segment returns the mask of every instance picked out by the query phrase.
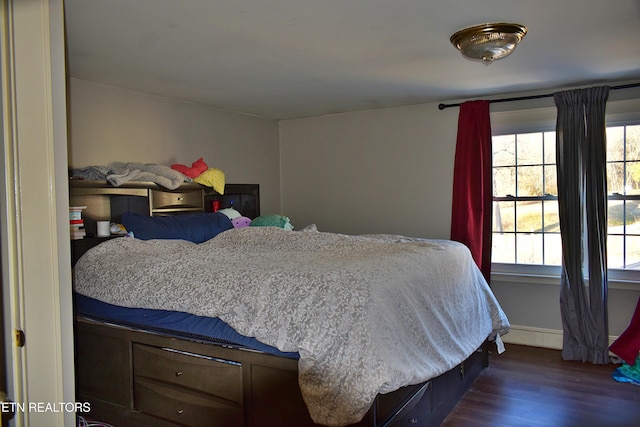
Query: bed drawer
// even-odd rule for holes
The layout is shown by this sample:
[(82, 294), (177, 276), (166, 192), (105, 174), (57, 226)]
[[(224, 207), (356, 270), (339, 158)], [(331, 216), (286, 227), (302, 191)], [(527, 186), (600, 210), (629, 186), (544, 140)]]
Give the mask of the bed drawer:
[(242, 375), (242, 366), (236, 362), (168, 349), (139, 344), (133, 344), (133, 370), (135, 378), (143, 378), (185, 388), (219, 397), (238, 404), (242, 404), (243, 398)]
[(151, 190), (150, 193), (150, 203), (152, 212), (192, 210), (204, 210), (204, 198), (202, 190), (192, 190), (176, 192), (167, 191)]
[(243, 425), (243, 409), (241, 405), (235, 405), (228, 402), (210, 397), (201, 393), (195, 393), (188, 389), (176, 387), (136, 377), (134, 384), (135, 409), (144, 413), (172, 421), (181, 425), (192, 427), (233, 427)]

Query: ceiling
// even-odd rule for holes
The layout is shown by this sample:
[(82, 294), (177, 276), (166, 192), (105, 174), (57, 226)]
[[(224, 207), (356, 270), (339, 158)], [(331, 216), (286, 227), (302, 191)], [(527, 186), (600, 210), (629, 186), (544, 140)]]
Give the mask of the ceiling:
[[(65, 0), (70, 75), (76, 78), (189, 101), (267, 118), (286, 119), (395, 106), (487, 97), (601, 83), (640, 81), (640, 0), (546, 0), (528, 1), (496, 0), (284, 0)], [(513, 22), (526, 25), (529, 32), (513, 54), (488, 66), (464, 59), (449, 42), (450, 35), (463, 28), (489, 22)]]

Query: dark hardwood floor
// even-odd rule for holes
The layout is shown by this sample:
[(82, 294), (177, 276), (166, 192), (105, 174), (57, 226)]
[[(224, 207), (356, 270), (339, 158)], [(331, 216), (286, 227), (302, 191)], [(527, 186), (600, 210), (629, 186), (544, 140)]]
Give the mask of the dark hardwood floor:
[(618, 365), (594, 365), (589, 363), (562, 361), (560, 351), (526, 346), (507, 345), (505, 354), (497, 355), (492, 345), (489, 365), (443, 423), (443, 427), (519, 427), (629, 427), (640, 426), (640, 386), (613, 381), (611, 374)]

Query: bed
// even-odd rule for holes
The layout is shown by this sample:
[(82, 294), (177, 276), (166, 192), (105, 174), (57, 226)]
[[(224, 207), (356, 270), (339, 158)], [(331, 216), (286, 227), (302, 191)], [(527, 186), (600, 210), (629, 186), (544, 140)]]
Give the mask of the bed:
[[(91, 417), (117, 425), (260, 426), (329, 426), (438, 425), (486, 364), (487, 341), (509, 331), (508, 321), (465, 247), (455, 242), (386, 235), (353, 236), (315, 231), (292, 231), (277, 227), (222, 227), (212, 238), (198, 243), (178, 238), (165, 239), (147, 234), (146, 239), (123, 237), (106, 240), (85, 251), (74, 266), (78, 400), (91, 402)], [(146, 223), (171, 220), (148, 217)], [(192, 214), (218, 218), (221, 213)]]

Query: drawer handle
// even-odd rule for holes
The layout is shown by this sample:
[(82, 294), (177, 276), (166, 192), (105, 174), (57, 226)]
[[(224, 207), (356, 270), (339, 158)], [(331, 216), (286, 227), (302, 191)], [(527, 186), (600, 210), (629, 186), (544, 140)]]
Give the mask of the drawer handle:
[(177, 412), (178, 415), (182, 415), (184, 411), (183, 409), (179, 409)]
[(184, 199), (184, 197), (178, 197), (177, 200), (179, 201), (183, 201)]
[(177, 378), (178, 377), (182, 376), (182, 372), (181, 371), (177, 371), (175, 374)]

